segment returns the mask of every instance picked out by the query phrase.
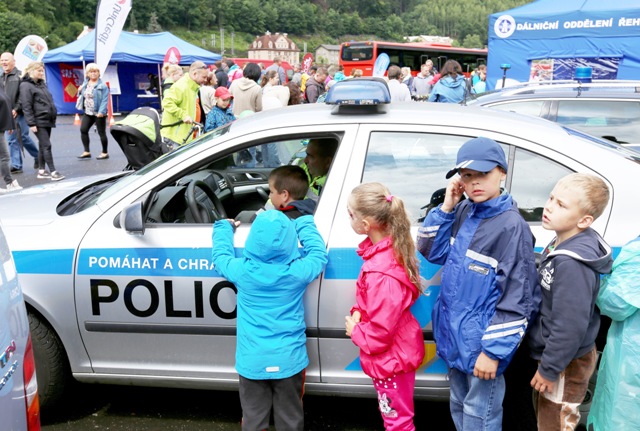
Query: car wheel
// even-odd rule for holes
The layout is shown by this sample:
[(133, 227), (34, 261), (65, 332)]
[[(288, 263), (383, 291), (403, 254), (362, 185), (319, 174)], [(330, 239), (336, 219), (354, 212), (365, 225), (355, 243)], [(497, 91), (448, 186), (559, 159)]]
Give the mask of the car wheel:
[(31, 313), (29, 315), (29, 321), (36, 367), (36, 372), (40, 405), (43, 410), (49, 409), (61, 400), (65, 387), (67, 387), (71, 376), (70, 370), (64, 349), (62, 343), (51, 327), (37, 316)]

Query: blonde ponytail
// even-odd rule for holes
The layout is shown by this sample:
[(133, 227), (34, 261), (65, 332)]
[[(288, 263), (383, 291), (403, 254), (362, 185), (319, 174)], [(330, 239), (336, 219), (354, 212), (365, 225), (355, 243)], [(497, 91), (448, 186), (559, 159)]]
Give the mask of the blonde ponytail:
[(411, 223), (403, 202), (400, 198), (392, 195), (388, 188), (380, 183), (373, 182), (371, 183), (364, 183), (356, 187), (352, 192), (350, 200), (353, 204), (353, 210), (365, 217), (370, 217), (378, 223), (392, 238), (394, 255), (399, 264), (403, 266), (411, 282), (420, 290), (421, 288), (418, 258), (417, 260), (415, 245), (410, 231)]

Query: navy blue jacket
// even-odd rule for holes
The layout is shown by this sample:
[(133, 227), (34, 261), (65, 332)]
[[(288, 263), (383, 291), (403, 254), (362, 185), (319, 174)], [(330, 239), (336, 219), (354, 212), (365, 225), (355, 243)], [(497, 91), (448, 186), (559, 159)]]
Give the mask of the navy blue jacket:
[(497, 375), (502, 374), (512, 358), (524, 335), (528, 325), (538, 308), (540, 295), (537, 285), (533, 238), (530, 228), (519, 213), (510, 195), (505, 193), (494, 199), (477, 204), (465, 199), (450, 213), (444, 213), (439, 206), (430, 211), (418, 233), (418, 250), (429, 262), (444, 265), (441, 278), (441, 289), (433, 311), (433, 327), (438, 356), (444, 359), (448, 366), (472, 375), (478, 355), (483, 352), (490, 358), (499, 360)]
[[(539, 281), (542, 293), (542, 301), (539, 315), (532, 326), (529, 341), (532, 357), (540, 362), (538, 369), (541, 375), (548, 380), (555, 381), (572, 360), (583, 356), (593, 349), (600, 324), (600, 313), (595, 306), (600, 284), (600, 275), (610, 273), (613, 263), (611, 247), (593, 229), (589, 228), (565, 241), (552, 251), (549, 245), (543, 253), (539, 273)], [(554, 244), (555, 238), (550, 244)]]

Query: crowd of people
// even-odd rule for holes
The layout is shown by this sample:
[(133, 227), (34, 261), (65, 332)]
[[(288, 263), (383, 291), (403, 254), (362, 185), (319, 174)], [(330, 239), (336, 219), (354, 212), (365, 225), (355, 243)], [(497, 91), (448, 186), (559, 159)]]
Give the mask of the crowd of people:
[[(34, 167), (37, 173), (37, 178), (58, 181), (66, 177), (55, 169), (51, 140), (51, 130), (56, 126), (57, 112), (53, 98), (45, 81), (44, 63), (37, 61), (30, 62), (23, 72), (17, 69), (14, 56), (7, 51), (0, 56), (2, 68), (0, 75), (0, 129), (3, 133), (0, 139), (0, 171), (6, 183), (6, 188), (0, 188), (0, 194), (22, 189), (14, 175), (23, 173), (23, 147), (34, 159)], [(38, 142), (37, 147), (29, 135), (29, 131), (35, 135)]]
[[(300, 64), (294, 64), (292, 73), (288, 75), (281, 58), (276, 57), (267, 69), (262, 63), (247, 62), (242, 68), (229, 58), (209, 66), (197, 60), (186, 70), (178, 64), (164, 64), (161, 78), (149, 73), (150, 85), (148, 91), (158, 92), (162, 112), (161, 135), (172, 145), (182, 145), (194, 139), (200, 131), (207, 132), (236, 119), (256, 112), (297, 104), (323, 102), (331, 86), (337, 82), (363, 76), (362, 70), (354, 68), (347, 77), (342, 66), (331, 65), (327, 67), (313, 65), (304, 72)], [(23, 73), (15, 67), (15, 59), (11, 53), (6, 52), (1, 55), (0, 90), (8, 96), (0, 95), (0, 123), (4, 138), (0, 142), (0, 171), (7, 185), (0, 193), (21, 189), (13, 175), (23, 173), (23, 155), (25, 151), (34, 158), (34, 165), (39, 179), (61, 180), (65, 177), (55, 169), (50, 135), (56, 121), (57, 112), (44, 78), (43, 64), (30, 64)], [(387, 72), (387, 79), (393, 103), (412, 100), (457, 103), (469, 94), (485, 91), (485, 67), (481, 64), (471, 78), (465, 78), (456, 60), (448, 60), (438, 74), (431, 60), (427, 60), (417, 75), (413, 76), (409, 68), (391, 65)], [(80, 134), (83, 150), (76, 158), (82, 161), (92, 160), (89, 130), (95, 125), (102, 149), (95, 159), (104, 160), (109, 158), (106, 126), (108, 117), (107, 104), (110, 97), (109, 87), (102, 80), (98, 66), (91, 62), (84, 69), (84, 81), (78, 91), (76, 108), (83, 113), (80, 126)], [(38, 144), (30, 137), (30, 130), (36, 136)]]

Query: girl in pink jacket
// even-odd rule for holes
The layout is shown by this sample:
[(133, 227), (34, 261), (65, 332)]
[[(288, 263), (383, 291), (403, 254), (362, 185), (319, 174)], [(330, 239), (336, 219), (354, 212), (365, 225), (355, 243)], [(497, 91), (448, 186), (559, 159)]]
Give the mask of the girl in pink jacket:
[(356, 304), (346, 318), (346, 333), (360, 349), (360, 360), (363, 371), (372, 379), (378, 395), (379, 406), (386, 430), (413, 430), (415, 372), (424, 359), (424, 342), (421, 327), (409, 309), (420, 295), (419, 271), (414, 242), (410, 232), (410, 221), (401, 199), (392, 195), (386, 187), (379, 183), (364, 183), (353, 190), (348, 203), (348, 210), (353, 230), (368, 237), (359, 245), (358, 254), (365, 260), (356, 284)]

